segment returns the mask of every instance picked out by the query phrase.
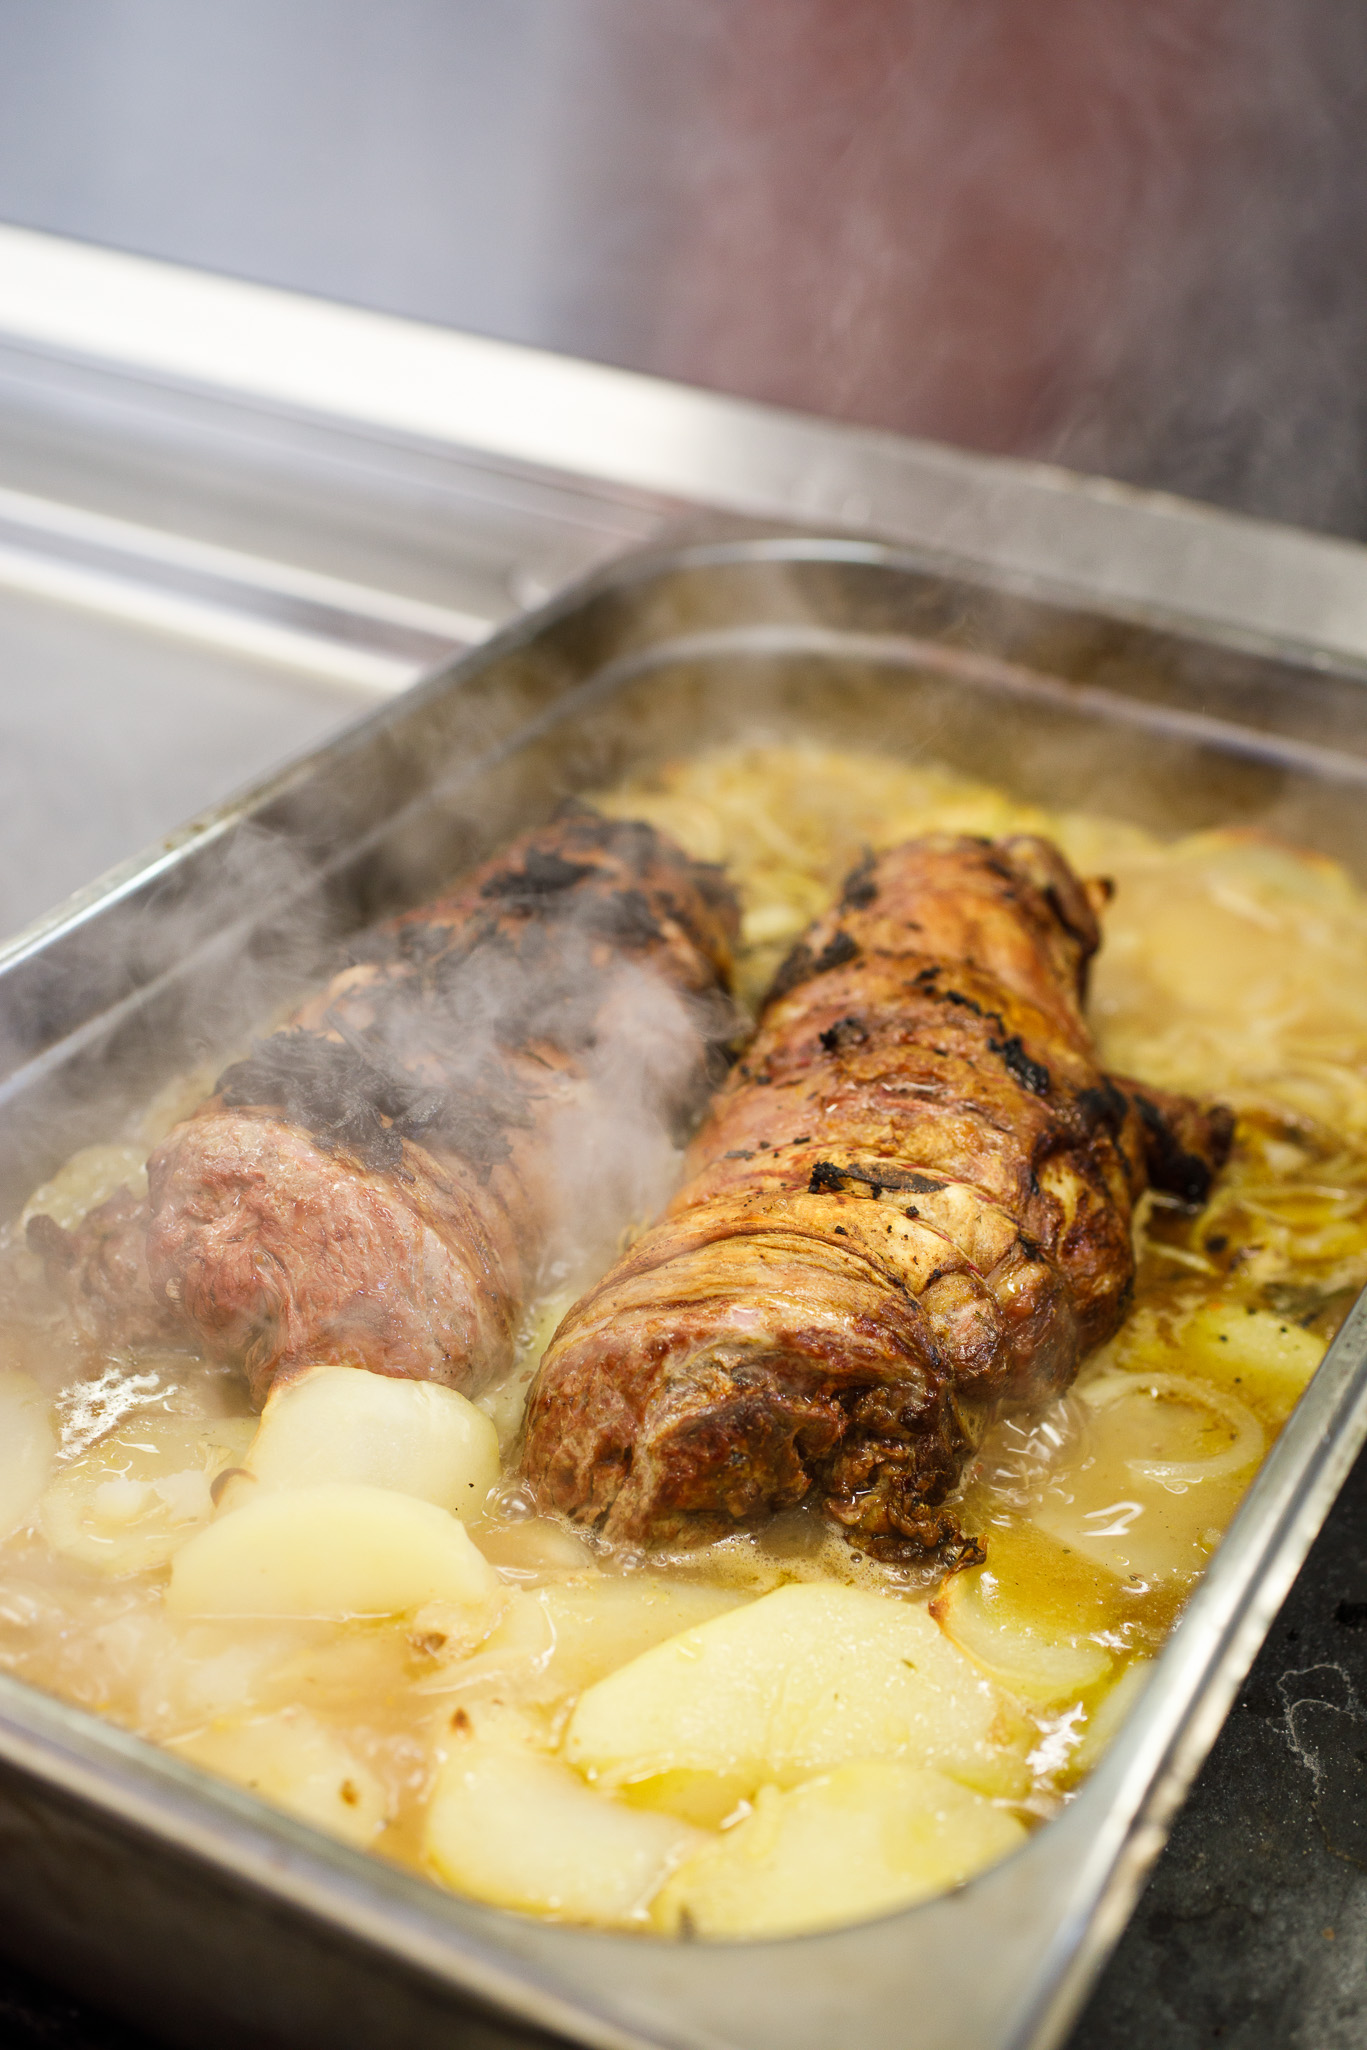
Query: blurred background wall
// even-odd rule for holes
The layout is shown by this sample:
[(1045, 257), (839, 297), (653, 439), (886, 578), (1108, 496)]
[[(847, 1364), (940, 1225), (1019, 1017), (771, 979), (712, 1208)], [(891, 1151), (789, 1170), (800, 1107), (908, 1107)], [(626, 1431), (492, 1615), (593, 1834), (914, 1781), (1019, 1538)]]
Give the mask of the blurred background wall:
[(1367, 7), (1350, 0), (324, 0), (0, 0), (0, 218), (977, 448), (1044, 457), (1342, 533), (1367, 535)]

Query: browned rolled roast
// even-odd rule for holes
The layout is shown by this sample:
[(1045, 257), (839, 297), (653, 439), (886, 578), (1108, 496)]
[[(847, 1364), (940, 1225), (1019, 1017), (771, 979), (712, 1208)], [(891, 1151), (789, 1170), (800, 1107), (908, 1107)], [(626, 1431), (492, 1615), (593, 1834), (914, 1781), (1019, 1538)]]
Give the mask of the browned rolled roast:
[(525, 835), (447, 895), (365, 934), (330, 985), (219, 1079), (214, 1095), (152, 1153), (146, 1204), (122, 1192), (70, 1235), (42, 1219), (33, 1239), (88, 1330), (112, 1342), (189, 1341), (245, 1367), (258, 1401), (278, 1373), (329, 1360), (473, 1390), (509, 1366), (520, 1309), (557, 1234), (571, 1249), (595, 1229), (618, 1235), (640, 1200), (640, 1165), (672, 1127), (681, 1137), (703, 1104), (719, 1042), (733, 1029), (727, 991), (737, 908), (725, 882), (647, 826), (581, 812)]
[(817, 1506), (869, 1550), (890, 1555), (956, 1542), (953, 1521), (941, 1507), (992, 1418), (1066, 1390), (1085, 1354), (1120, 1326), (1133, 1284), (1132, 1203), (1149, 1181), (1198, 1202), (1228, 1152), (1233, 1119), (1101, 1073), (1081, 1008), (1105, 885), (1080, 883), (1051, 844), (1023, 836), (1002, 843), (935, 834), (869, 859), (849, 878), (841, 903), (816, 923), (777, 976), (753, 1044), (692, 1145), (686, 1183), (663, 1217), (565, 1318), (543, 1360), (529, 1405), (522, 1469), (543, 1504), (627, 1543), (696, 1543), (799, 1503)]

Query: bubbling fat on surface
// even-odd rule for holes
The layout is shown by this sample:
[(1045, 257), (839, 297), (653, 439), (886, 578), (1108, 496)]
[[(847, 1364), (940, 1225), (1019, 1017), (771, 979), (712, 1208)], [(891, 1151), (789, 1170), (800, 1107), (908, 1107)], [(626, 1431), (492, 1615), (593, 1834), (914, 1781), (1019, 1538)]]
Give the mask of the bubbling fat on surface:
[(1082, 873), (1115, 879), (1086, 1014), (1100, 1069), (1238, 1109), (1233, 1157), (1198, 1211), (1156, 1193), (1137, 1205), (1132, 1306), (1071, 1384), (989, 1428), (945, 1505), (985, 1560), (955, 1573), (851, 1544), (805, 1508), (692, 1548), (641, 1553), (538, 1513), (516, 1477), (522, 1402), (570, 1296), (552, 1274), (515, 1324), (512, 1363), (477, 1392), (378, 1373), (366, 1359), (298, 1358), (253, 1414), (241, 1366), (186, 1332), (100, 1332), (52, 1294), (24, 1233), (35, 1215), (72, 1232), (101, 1204), (136, 1210), (141, 1162), (214, 1079), (187, 1078), (134, 1126), (75, 1158), (42, 1186), (0, 1244), (0, 1664), (357, 1845), (368, 1846), (486, 1902), (565, 1921), (715, 1939), (773, 1936), (879, 1915), (965, 1881), (1045, 1822), (1123, 1724), (1168, 1630), (1367, 1271), (1367, 898), (1332, 864), (1244, 833), (1163, 841), (1115, 820), (1046, 812), (939, 770), (838, 752), (774, 747), (700, 755), (596, 797), (604, 814), (649, 822), (700, 861), (724, 863), (742, 899), (738, 984), (750, 1003), (862, 856), (932, 833), (1045, 837)]

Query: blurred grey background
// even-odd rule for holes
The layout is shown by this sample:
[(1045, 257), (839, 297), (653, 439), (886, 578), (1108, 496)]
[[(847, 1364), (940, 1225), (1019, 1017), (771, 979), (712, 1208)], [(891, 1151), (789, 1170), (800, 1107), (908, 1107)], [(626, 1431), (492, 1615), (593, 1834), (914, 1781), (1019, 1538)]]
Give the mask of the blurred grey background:
[(1367, 530), (1367, 13), (1351, 0), (754, 0), (104, 0), (0, 0), (0, 218), (965, 445), (1045, 457), (1349, 535)]
[[(1041, 457), (1367, 540), (1367, 7), (1362, 0), (0, 0), (0, 219), (987, 451)], [(1320, 1767), (1288, 1749), (1279, 1688), (1307, 1668), (1364, 1679), (1367, 1495), (1360, 1471), (1278, 1626), (1072, 2047), (1348, 2050), (1364, 2039), (1364, 1880), (1320, 1831)], [(109, 863), (355, 714), (355, 694), (0, 590), (0, 937)], [(4, 482), (176, 525), (188, 504), (208, 536), (497, 616), (555, 583), (615, 538), (517, 508), (467, 505), (420, 477), (402, 519), (388, 498), (354, 506), (300, 463), (293, 528), (226, 449), (190, 481), (155, 447), (134, 479), (79, 421), (63, 440), (56, 403), (41, 419), (0, 418)], [(72, 2050), (143, 2050), (142, 2037), (0, 1969), (0, 2040)]]

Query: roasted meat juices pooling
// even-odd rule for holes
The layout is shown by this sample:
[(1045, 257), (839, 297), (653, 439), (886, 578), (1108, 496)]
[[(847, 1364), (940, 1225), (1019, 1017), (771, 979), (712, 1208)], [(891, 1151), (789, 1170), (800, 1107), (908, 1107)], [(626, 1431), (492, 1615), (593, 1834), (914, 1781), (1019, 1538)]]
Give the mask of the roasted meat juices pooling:
[(1080, 883), (1052, 845), (1028, 836), (999, 843), (936, 834), (868, 859), (848, 880), (841, 903), (814, 925), (776, 978), (752, 1046), (692, 1146), (689, 1178), (662, 1221), (564, 1319), (543, 1361), (530, 1401), (523, 1468), (544, 1503), (628, 1542), (692, 1543), (809, 1501), (875, 1554), (965, 1545), (942, 1504), (990, 1421), (1008, 1407), (1034, 1405), (1067, 1388), (1085, 1354), (1119, 1329), (1133, 1283), (1132, 1204), (1148, 1183), (1199, 1202), (1230, 1147), (1232, 1118), (1101, 1073), (1081, 1011), (1105, 885)]

